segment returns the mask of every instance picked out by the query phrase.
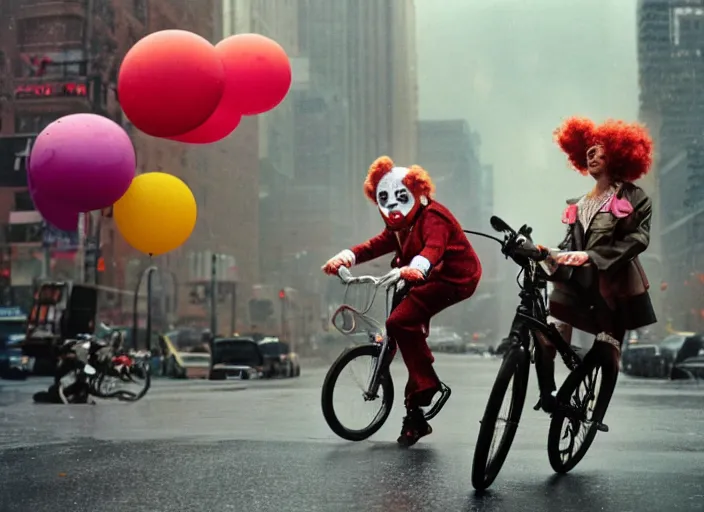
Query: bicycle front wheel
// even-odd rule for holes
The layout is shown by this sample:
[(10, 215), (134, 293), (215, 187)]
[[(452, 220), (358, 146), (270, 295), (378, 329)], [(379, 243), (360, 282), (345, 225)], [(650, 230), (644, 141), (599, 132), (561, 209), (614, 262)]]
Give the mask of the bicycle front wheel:
[[(525, 402), (529, 372), (529, 364), (528, 355), (522, 347), (511, 347), (505, 356), (493, 387), (482, 419), (479, 433), (474, 453), (472, 471), (472, 485), (477, 490), (485, 490), (493, 483), (506, 459), (516, 433)], [(509, 400), (505, 400), (507, 393)]]
[(151, 384), (151, 373), (148, 364), (141, 361), (136, 361), (126, 372), (118, 375), (108, 375), (102, 372), (97, 378), (93, 391), (96, 396), (107, 399), (116, 398), (121, 401), (135, 402), (144, 397), (150, 388)]
[(599, 426), (603, 420), (614, 390), (616, 379), (605, 374), (604, 368), (596, 357), (588, 358), (568, 376), (557, 395), (558, 403), (568, 405), (573, 412), (572, 417), (566, 415), (564, 411), (558, 409), (552, 416), (549, 430), (547, 447), (550, 465), (558, 473), (566, 473), (572, 470), (584, 457), (595, 439)]
[[(377, 396), (368, 396), (368, 388), (379, 359), (380, 348), (376, 345), (368, 344), (345, 350), (331, 366), (323, 384), (321, 402), (323, 414), (328, 425), (334, 433), (345, 440), (354, 441), (361, 441), (370, 437), (380, 429), (388, 418), (393, 404), (394, 388), (388, 366), (382, 372)], [(344, 370), (351, 370), (353, 366), (361, 369), (354, 385), (347, 385), (339, 380)], [(370, 405), (372, 414), (357, 413), (346, 415), (354, 402)], [(335, 406), (337, 398), (339, 405)]]

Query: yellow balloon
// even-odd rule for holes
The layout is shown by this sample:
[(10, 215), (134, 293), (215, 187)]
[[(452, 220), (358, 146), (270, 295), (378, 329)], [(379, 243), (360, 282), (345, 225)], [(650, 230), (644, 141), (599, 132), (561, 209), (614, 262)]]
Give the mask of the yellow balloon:
[(184, 182), (173, 175), (157, 172), (151, 172), (135, 177), (126, 193), (113, 206), (113, 217), (119, 231), (127, 242), (134, 248), (149, 255), (160, 255), (179, 247), (189, 238), (195, 226), (197, 217), (197, 205), (192, 192)]

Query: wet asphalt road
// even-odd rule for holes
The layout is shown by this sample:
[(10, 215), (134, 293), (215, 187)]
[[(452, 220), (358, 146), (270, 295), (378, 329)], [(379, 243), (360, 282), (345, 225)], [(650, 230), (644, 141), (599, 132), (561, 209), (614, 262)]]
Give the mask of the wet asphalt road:
[(568, 476), (554, 477), (546, 458), (548, 416), (531, 410), (536, 398), (534, 377), (518, 434), (506, 464), (489, 492), (476, 496), (470, 485), (471, 459), (481, 417), (499, 362), (464, 356), (438, 356), (437, 370), (454, 392), (442, 413), (433, 421), (434, 433), (407, 451), (395, 445), (403, 413), (399, 394), (406, 374), (402, 366), (394, 364), (397, 394), (396, 407), (385, 427), (369, 441), (351, 444), (332, 435), (320, 414), (320, 388), (326, 369), (304, 368), (302, 378), (255, 383), (248, 386), (202, 382), (158, 382), (142, 402), (131, 404), (101, 402), (95, 406), (40, 406), (28, 402), (39, 382), (15, 383), (0, 382), (0, 512), (84, 511), (88, 512), (233, 511), (274, 511), (435, 512), (470, 511), (543, 512), (602, 511), (625, 512), (704, 511), (704, 386), (622, 378), (606, 419), (612, 432), (599, 435), (586, 459)]

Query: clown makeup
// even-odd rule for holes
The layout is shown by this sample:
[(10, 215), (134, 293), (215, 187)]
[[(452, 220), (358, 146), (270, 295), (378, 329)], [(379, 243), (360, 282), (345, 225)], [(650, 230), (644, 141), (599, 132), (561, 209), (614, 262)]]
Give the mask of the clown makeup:
[(603, 174), (606, 170), (606, 155), (603, 146), (599, 145), (594, 145), (588, 149), (586, 153), (587, 165), (589, 174), (595, 178)]
[(414, 208), (416, 201), (413, 195), (408, 188), (404, 185), (403, 180), (408, 172), (408, 168), (396, 167), (382, 177), (377, 187), (376, 194), (378, 208), (389, 225), (396, 226), (402, 225), (407, 216), (411, 213)]

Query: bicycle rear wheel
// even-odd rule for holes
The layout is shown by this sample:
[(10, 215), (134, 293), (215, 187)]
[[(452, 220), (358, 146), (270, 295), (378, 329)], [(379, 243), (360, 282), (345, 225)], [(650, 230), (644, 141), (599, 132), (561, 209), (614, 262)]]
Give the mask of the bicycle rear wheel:
[[(549, 430), (547, 447), (550, 466), (558, 473), (566, 473), (573, 469), (584, 457), (592, 444), (607, 410), (615, 387), (615, 379), (607, 378), (604, 386), (600, 385), (604, 375), (604, 368), (596, 357), (589, 357), (568, 376), (557, 395), (558, 403), (571, 406), (575, 414), (567, 415), (565, 411), (560, 409), (553, 413)], [(561, 446), (562, 440), (567, 442)]]
[[(394, 387), (388, 367), (384, 369), (381, 378), (379, 389), (381, 396), (367, 397), (366, 392), (374, 370), (378, 361), (380, 349), (377, 345), (368, 344), (345, 350), (331, 366), (323, 383), (321, 401), (323, 414), (327, 423), (333, 432), (343, 439), (351, 441), (359, 441), (367, 439), (378, 431), (383, 425), (391, 412), (394, 396)], [(365, 358), (369, 359), (368, 371), (359, 385), (359, 389), (352, 391), (346, 399), (353, 398), (361, 399), (367, 402), (374, 402), (379, 404), (380, 408), (367, 425), (360, 428), (351, 428), (343, 424), (334, 405), (334, 398), (338, 379), (343, 370), (351, 363), (356, 360), (360, 361)], [(345, 390), (339, 390), (342, 394)]]
[[(516, 433), (525, 402), (529, 372), (529, 362), (528, 355), (522, 347), (516, 346), (509, 349), (502, 363), (488, 401), (481, 424), (473, 458), (472, 473), (472, 485), (477, 490), (485, 490), (493, 483), (506, 459)], [(507, 411), (504, 418), (500, 418), (505, 397), (510, 388), (510, 397)], [(506, 425), (502, 433), (497, 428), (498, 424)]]

